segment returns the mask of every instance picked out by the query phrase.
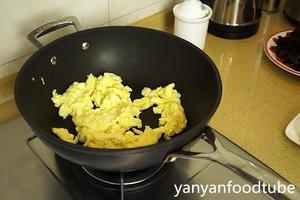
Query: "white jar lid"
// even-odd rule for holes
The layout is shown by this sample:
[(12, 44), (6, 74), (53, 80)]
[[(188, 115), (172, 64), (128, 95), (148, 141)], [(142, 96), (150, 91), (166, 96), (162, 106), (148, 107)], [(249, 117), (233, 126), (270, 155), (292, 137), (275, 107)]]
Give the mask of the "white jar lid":
[(181, 3), (176, 6), (176, 10), (173, 10), (177, 13), (173, 13), (176, 15), (184, 18), (191, 19), (202, 18), (208, 15), (208, 11), (205, 7), (201, 1), (197, 0), (185, 0), (185, 1)]

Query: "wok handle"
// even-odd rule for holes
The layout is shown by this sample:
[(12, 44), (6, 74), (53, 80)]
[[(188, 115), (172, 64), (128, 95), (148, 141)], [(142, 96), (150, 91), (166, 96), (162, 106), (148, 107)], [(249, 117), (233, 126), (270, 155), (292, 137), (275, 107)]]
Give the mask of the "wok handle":
[(38, 42), (38, 38), (46, 34), (56, 30), (67, 26), (72, 25), (75, 27), (76, 31), (79, 31), (80, 29), (80, 24), (78, 20), (75, 16), (70, 16), (56, 21), (55, 21), (47, 23), (35, 29), (27, 35), (27, 38), (35, 47), (40, 48), (44, 46), (39, 40)]
[[(277, 186), (278, 182), (282, 185), (284, 185), (285, 189), (295, 187), (294, 193), (284, 192), (285, 193), (275, 194), (276, 195), (280, 195), (280, 199), (300, 199), (300, 190), (290, 183), (285, 179), (269, 168), (268, 170), (244, 158), (239, 155), (232, 152), (224, 147), (220, 141), (215, 135), (212, 131), (204, 133), (186, 146), (179, 150), (172, 153), (168, 155), (167, 160), (171, 161), (177, 158), (188, 159), (204, 159), (208, 160), (213, 161), (222, 165), (254, 184), (258, 183), (260, 181), (262, 186), (263, 182), (264, 183), (271, 186)], [(191, 149), (198, 143), (196, 142), (202, 140), (204, 140), (210, 144), (213, 147), (214, 151), (209, 153), (197, 152), (192, 152)]]

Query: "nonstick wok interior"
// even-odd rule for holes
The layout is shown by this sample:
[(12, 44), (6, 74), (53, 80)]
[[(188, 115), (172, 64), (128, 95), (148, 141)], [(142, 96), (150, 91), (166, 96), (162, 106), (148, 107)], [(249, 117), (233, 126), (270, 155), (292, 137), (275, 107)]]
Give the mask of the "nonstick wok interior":
[[(15, 89), (16, 102), (23, 116), (37, 135), (55, 151), (64, 157), (72, 161), (105, 170), (103, 166), (96, 167), (91, 158), (84, 159), (86, 153), (92, 153), (95, 158), (101, 154), (114, 152), (114, 150), (107, 150), (84, 148), (78, 145), (69, 144), (57, 138), (51, 131), (51, 127), (68, 127), (72, 132), (73, 126), (70, 119), (64, 120), (58, 116), (58, 109), (54, 107), (51, 98), (53, 89), (57, 89), (59, 93), (63, 93), (67, 87), (75, 81), (84, 81), (90, 72), (97, 76), (106, 72), (112, 72), (122, 77), (123, 83), (133, 89), (132, 99), (139, 97), (142, 89), (146, 86), (153, 88), (175, 82), (176, 88), (182, 95), (181, 99), (188, 121), (186, 131), (169, 141), (163, 142), (167, 146), (152, 164), (162, 160), (166, 153), (183, 145), (199, 134), (200, 130), (205, 127), (220, 102), (221, 94), (221, 85), (220, 78), (215, 66), (208, 56), (195, 46), (183, 40), (172, 35), (150, 29), (129, 27), (106, 27), (87, 30), (69, 35), (55, 41), (37, 51), (24, 65), (17, 78)], [(72, 151), (76, 149), (83, 153), (83, 158), (74, 158), (62, 153), (67, 149)], [(88, 42), (91, 46), (86, 50), (82, 49), (82, 42)], [(54, 55), (57, 59), (57, 63), (53, 65), (50, 60)], [(148, 147), (140, 149), (147, 152)], [(152, 123), (156, 122), (157, 118), (153, 118)], [(124, 170), (130, 170), (128, 165)], [(145, 163), (143, 166), (135, 168), (146, 167)], [(121, 153), (126, 151), (118, 151)], [(176, 139), (176, 142), (171, 142)]]

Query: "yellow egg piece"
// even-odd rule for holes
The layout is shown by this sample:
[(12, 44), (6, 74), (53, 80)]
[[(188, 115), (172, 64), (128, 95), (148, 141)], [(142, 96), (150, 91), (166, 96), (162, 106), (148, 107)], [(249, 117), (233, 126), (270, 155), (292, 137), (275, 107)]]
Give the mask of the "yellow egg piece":
[[(183, 107), (181, 106), (180, 95), (174, 88), (176, 84), (172, 83), (164, 87), (159, 87), (153, 90), (147, 87), (144, 88), (141, 93), (143, 97), (132, 101), (130, 97), (131, 88), (122, 84), (122, 78), (112, 73), (105, 73), (97, 77), (89, 73), (86, 81), (81, 83), (75, 82), (62, 94), (58, 94), (57, 90), (53, 90), (51, 99), (56, 107), (60, 109), (58, 113), (64, 120), (67, 116), (71, 116), (77, 132), (76, 136), (72, 134), (65, 128), (53, 128), (52, 132), (65, 141), (72, 143), (80, 143), (87, 147), (98, 148), (114, 148), (112, 149), (139, 147), (157, 143), (162, 136), (168, 140), (174, 135), (180, 133), (186, 126), (187, 121), (185, 115)], [(145, 124), (145, 130), (140, 130), (143, 126), (142, 122), (139, 116), (142, 111), (152, 107), (155, 114), (160, 114), (159, 125), (155, 129)]]

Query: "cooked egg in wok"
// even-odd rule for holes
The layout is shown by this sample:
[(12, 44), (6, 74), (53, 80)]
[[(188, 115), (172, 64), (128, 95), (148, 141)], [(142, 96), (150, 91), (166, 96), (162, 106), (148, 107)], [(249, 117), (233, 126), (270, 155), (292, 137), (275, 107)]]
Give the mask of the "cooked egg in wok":
[[(63, 140), (72, 143), (82, 143), (84, 146), (96, 148), (128, 148), (145, 146), (157, 143), (160, 138), (163, 137), (168, 140), (174, 135), (180, 133), (186, 126), (187, 121), (185, 115), (180, 99), (180, 95), (174, 88), (176, 84), (172, 83), (164, 87), (159, 87), (155, 89), (151, 89), (145, 86), (141, 93), (143, 97), (138, 99), (132, 100), (130, 96), (132, 89), (122, 84), (122, 78), (112, 73), (105, 73), (99, 77), (89, 74), (85, 82), (74, 82), (63, 94), (59, 94), (54, 89), (52, 93), (52, 100), (55, 106), (59, 108), (59, 117), (65, 118), (71, 115), (77, 134), (71, 133), (66, 128), (52, 128), (53, 133)], [(139, 117), (142, 111), (152, 107), (153, 112), (160, 115), (158, 127), (151, 127), (143, 122)], [(146, 127), (142, 130), (143, 125)]]

